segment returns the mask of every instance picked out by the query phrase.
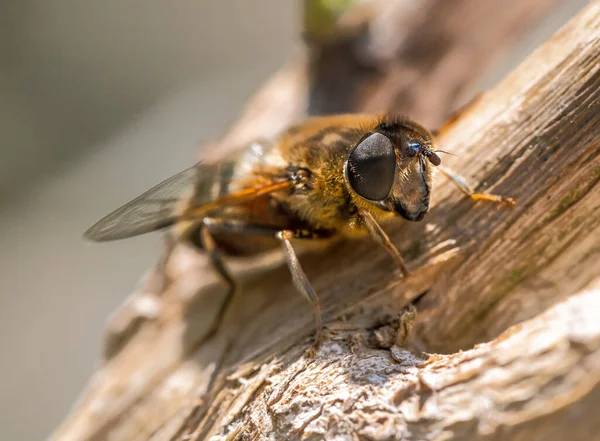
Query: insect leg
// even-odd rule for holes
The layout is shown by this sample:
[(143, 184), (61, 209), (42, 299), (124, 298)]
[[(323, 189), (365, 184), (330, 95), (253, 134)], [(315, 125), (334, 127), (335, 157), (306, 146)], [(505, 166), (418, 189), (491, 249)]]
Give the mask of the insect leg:
[(444, 167), (441, 166), (436, 168), (454, 183), (459, 189), (462, 192), (474, 201), (485, 200), (509, 206), (515, 204), (516, 202), (513, 198), (491, 194), (475, 193), (467, 183), (462, 176)]
[(369, 211), (361, 208), (358, 213), (363, 222), (367, 228), (372, 238), (379, 244), (385, 248), (394, 259), (405, 277), (407, 277), (410, 273), (400, 253), (390, 240), (387, 235)]
[(284, 230), (277, 233), (276, 236), (281, 242), (289, 269), (291, 273), (294, 285), (299, 292), (309, 301), (314, 310), (316, 333), (313, 350), (316, 350), (320, 345), (323, 339), (323, 333), (322, 316), (319, 299), (314, 289), (308, 279), (301, 266), (294, 249), (290, 241), (294, 236), (294, 232), (289, 230)]
[[(281, 241), (288, 266), (290, 270), (295, 288), (309, 301), (314, 310), (316, 331), (315, 342), (313, 348), (315, 351), (323, 340), (323, 332), (322, 317), (319, 299), (314, 289), (310, 283), (302, 268), (290, 241), (291, 238), (304, 239), (318, 236), (318, 232), (313, 235), (307, 236), (306, 232), (286, 230), (282, 231), (273, 228), (254, 225), (239, 221), (205, 218), (203, 222), (206, 228), (214, 232), (216, 231), (249, 235), (275, 237)], [(226, 278), (227, 275), (235, 287), (233, 280), (226, 269), (221, 262), (220, 266), (225, 269), (225, 274), (216, 266), (219, 272)], [(208, 233), (208, 241), (215, 243)], [(204, 244), (205, 238), (202, 238)]]
[(219, 310), (216, 318), (207, 336), (211, 336), (219, 328), (223, 318), (238, 288), (236, 283), (229, 269), (223, 261), (222, 256), (211, 234), (210, 230), (214, 230), (218, 225), (220, 221), (217, 219), (204, 218), (200, 233), (200, 237), (202, 245), (209, 257), (213, 267), (221, 276), (227, 284), (228, 288), (227, 293)]

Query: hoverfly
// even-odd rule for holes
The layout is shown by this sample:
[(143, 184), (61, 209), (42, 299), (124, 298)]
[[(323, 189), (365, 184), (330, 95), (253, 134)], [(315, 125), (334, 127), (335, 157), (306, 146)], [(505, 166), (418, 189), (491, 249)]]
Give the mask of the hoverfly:
[[(237, 289), (235, 280), (222, 256), (250, 256), (281, 245), (283, 250), (295, 287), (313, 306), (316, 325), (315, 348), (322, 341), (322, 323), (319, 299), (300, 264), (292, 244), (294, 240), (326, 239), (336, 236), (368, 234), (391, 254), (405, 277), (409, 272), (405, 262), (379, 223), (398, 216), (411, 221), (420, 221), (428, 211), (433, 171), (442, 162), (434, 148), (432, 134), (420, 125), (407, 119), (376, 115), (340, 115), (311, 118), (284, 131), (274, 139), (256, 141), (229, 158), (212, 164), (200, 163), (164, 181), (102, 219), (85, 233), (86, 238), (96, 241), (110, 241), (134, 236), (172, 226), (176, 239), (188, 241), (206, 251), (214, 268), (228, 284), (228, 293), (213, 327), (217, 327)], [(512, 199), (494, 195), (474, 193), (460, 177), (440, 167), (441, 171), (453, 180), (461, 190), (473, 199), (483, 199), (508, 204), (515, 203)]]

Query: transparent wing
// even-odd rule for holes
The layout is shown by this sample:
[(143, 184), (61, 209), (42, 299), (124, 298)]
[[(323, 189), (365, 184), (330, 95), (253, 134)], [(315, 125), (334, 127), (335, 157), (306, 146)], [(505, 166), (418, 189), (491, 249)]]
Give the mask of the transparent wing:
[(172, 225), (175, 221), (177, 216), (176, 209), (186, 191), (195, 190), (194, 203), (199, 204), (210, 201), (210, 187), (219, 173), (217, 165), (197, 164), (167, 179), (103, 218), (85, 232), (84, 237), (94, 241), (108, 241), (126, 238), (150, 232)]

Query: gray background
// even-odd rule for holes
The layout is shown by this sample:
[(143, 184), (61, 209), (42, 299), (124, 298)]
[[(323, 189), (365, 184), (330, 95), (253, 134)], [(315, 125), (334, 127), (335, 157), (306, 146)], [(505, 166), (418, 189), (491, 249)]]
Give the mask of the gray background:
[[(175, 3), (156, 0), (16, 0), (0, 2), (0, 277), (0, 439), (25, 440), (44, 439), (61, 421), (96, 365), (106, 318), (132, 290), (143, 271), (154, 263), (160, 248), (158, 234), (95, 247), (81, 240), (81, 233), (100, 217), (156, 183), (196, 161), (200, 142), (221, 136), (262, 81), (298, 52), (299, 10), (293, 0), (179, 0)], [(587, 2), (567, 1), (499, 63), (480, 86), (492, 85)]]

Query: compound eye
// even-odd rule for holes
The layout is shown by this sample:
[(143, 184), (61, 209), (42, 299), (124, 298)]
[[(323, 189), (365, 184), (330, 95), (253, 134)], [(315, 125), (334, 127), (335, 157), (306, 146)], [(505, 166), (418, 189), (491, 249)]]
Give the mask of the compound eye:
[(372, 133), (358, 143), (349, 155), (346, 166), (346, 171), (349, 183), (352, 188), (357, 194), (365, 199), (373, 201), (381, 201), (387, 198), (392, 188), (396, 172), (396, 157), (392, 141), (384, 135), (379, 133)]

